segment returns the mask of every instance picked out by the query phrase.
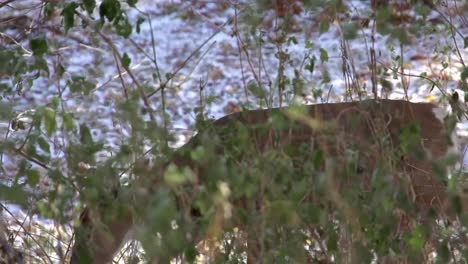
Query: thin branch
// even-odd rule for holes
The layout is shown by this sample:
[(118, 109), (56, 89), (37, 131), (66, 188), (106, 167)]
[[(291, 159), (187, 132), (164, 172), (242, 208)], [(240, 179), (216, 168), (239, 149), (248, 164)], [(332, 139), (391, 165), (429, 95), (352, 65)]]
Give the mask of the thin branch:
[(1, 8), (9, 4), (10, 3), (16, 1), (14, 0), (7, 0), (7, 1), (0, 3), (0, 8)]
[[(98, 34), (111, 48), (117, 57), (120, 63), (125, 69), (134, 83), (135, 83), (144, 103), (145, 107), (147, 107), (148, 112), (150, 116), (150, 119), (154, 122), (156, 122), (155, 114), (154, 110), (151, 105), (149, 98), (145, 93), (142, 86), (129, 67), (128, 67), (123, 63), (123, 59), (118, 49), (113, 42), (108, 36), (103, 33), (95, 26), (95, 29)], [(76, 14), (82, 19), (93, 25), (95, 25), (94, 21), (91, 20), (83, 15), (79, 12), (75, 10), (75, 14)]]
[(157, 74), (157, 77), (160, 83), (162, 83), (161, 75), (159, 67), (157, 61), (157, 57), (156, 50), (155, 45), (156, 47), (155, 40), (153, 31), (153, 27), (151, 21), (152, 20), (149, 14), (147, 15), (148, 19), (150, 28), (151, 36), (152, 47), (153, 55), (153, 63), (154, 63)]
[(14, 152), (18, 154), (29, 161), (34, 163), (39, 166), (47, 170), (49, 170), (49, 168), (46, 164), (35, 158), (30, 156), (21, 150), (14, 148)]
[(41, 256), (42, 255), (44, 256), (48, 259), (49, 263), (54, 263), (42, 245), (35, 237), (31, 235), (21, 222), (16, 219), (14, 214), (5, 206), (1, 203), (0, 202), (0, 207), (4, 210), (11, 216), (13, 217), (16, 223), (31, 239), (33, 241), (37, 244), (42, 252)]
[(180, 70), (184, 68), (189, 60), (191, 60), (194, 55), (198, 53), (198, 51), (202, 48), (212, 39), (218, 34), (219, 34), (226, 25), (232, 23), (233, 19), (232, 17), (222, 25), (210, 36), (189, 55), (175, 70), (171, 75), (171, 77), (169, 78), (164, 82), (154, 91), (148, 94), (147, 96), (150, 97), (157, 93), (162, 89), (165, 88), (168, 83), (168, 82), (172, 80), (174, 76), (176, 76)]

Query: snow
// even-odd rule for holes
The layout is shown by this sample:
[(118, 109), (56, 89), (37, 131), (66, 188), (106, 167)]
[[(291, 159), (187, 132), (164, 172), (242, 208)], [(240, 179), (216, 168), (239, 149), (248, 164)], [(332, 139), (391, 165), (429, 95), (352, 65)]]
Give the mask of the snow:
[[(155, 1), (140, 1), (139, 9), (148, 14), (152, 21), (152, 28), (147, 21), (141, 25), (141, 33), (132, 33), (131, 39), (152, 57), (152, 33), (155, 39), (155, 50), (162, 80), (166, 80), (166, 74), (173, 74), (183, 66), (166, 88), (172, 120), (171, 128), (176, 134), (177, 141), (171, 145), (180, 146), (188, 139), (195, 117), (192, 109), (198, 106), (200, 81), (207, 81), (203, 94), (213, 96), (218, 99), (205, 109), (207, 116), (217, 118), (226, 114), (224, 110), (228, 102), (245, 104), (244, 84), (255, 80), (244, 54), (242, 58), (245, 72), (241, 72), (237, 40), (233, 35), (236, 26), (231, 22), (222, 27), (235, 14), (233, 9), (220, 10), (213, 1), (200, 9), (194, 8), (197, 19), (183, 19), (181, 14), (190, 8), (186, 1), (159, 0)], [(88, 46), (94, 36), (80, 35), (78, 31), (70, 30), (70, 34), (84, 41), (80, 44), (65, 37), (49, 36), (58, 40), (63, 46), (60, 50), (62, 62), (67, 70), (66, 77), (76, 74), (88, 77), (96, 82), (96, 87), (91, 96), (71, 94), (68, 89), (63, 92), (64, 108), (76, 113), (77, 117), (92, 128), (93, 136), (98, 140), (104, 140), (110, 149), (116, 149), (123, 140), (129, 136), (125, 126), (114, 122), (116, 102), (124, 100), (117, 70), (109, 47), (105, 44), (92, 49)], [(327, 33), (319, 35), (314, 22), (309, 23), (314, 14), (305, 13), (298, 19), (304, 30), (294, 34), (299, 44), (290, 43), (283, 47), (291, 54), (291, 65), (285, 73), (290, 77), (294, 76), (294, 68), (300, 67), (306, 53), (317, 58), (315, 70), (312, 74), (304, 73), (307, 88), (321, 88), (330, 97), (314, 99), (311, 95), (301, 100), (307, 103), (344, 100), (346, 86), (342, 71), (343, 62), (340, 32), (340, 25), (333, 23)], [(437, 98), (442, 92), (446, 93), (456, 90), (462, 66), (457, 56), (435, 57), (435, 51), (439, 51), (446, 45), (452, 45), (454, 41), (443, 33), (412, 35), (411, 46), (406, 46), (404, 51), (405, 73), (417, 76), (424, 72), (436, 76), (440, 73), (449, 76), (448, 80), (442, 80), (442, 91), (436, 88), (430, 92), (432, 85), (415, 77), (404, 77), (409, 84), (407, 93), (412, 101), (426, 101), (431, 94)], [(141, 83), (156, 89), (161, 83), (151, 77), (156, 67), (131, 41), (111, 36), (120, 53), (127, 53), (131, 59), (131, 68)], [(55, 78), (39, 78), (31, 89), (24, 92), (21, 97), (14, 97), (14, 109), (21, 111), (49, 103), (51, 99), (59, 94)], [(356, 39), (347, 41), (350, 57), (345, 60), (355, 66), (358, 75), (370, 94), (370, 74), (368, 67), (371, 29), (364, 29)], [(268, 42), (268, 38), (276, 38), (276, 32), (271, 29), (262, 37), (267, 41), (262, 50), (263, 67), (258, 62), (258, 50), (250, 49), (254, 71), (261, 74), (261, 82), (265, 84), (276, 81), (277, 68), (276, 47)], [(378, 65), (395, 66), (392, 58), (400, 54), (398, 43), (390, 43), (388, 37), (376, 35), (375, 43)], [(394, 79), (389, 71), (387, 79), (396, 87), (387, 97), (394, 100), (404, 98), (406, 93), (402, 86), (400, 78)], [(3, 204), (19, 222), (31, 216), (16, 205)], [(349, 1), (356, 10), (355, 16), (364, 16), (363, 12), (369, 7), (361, 1)], [(45, 227), (55, 228), (55, 224), (49, 220), (33, 215), (31, 220)], [(329, 62), (320, 62), (319, 47), (328, 51)], [(178, 12), (168, 14), (166, 8), (169, 3), (180, 4)], [(128, 14), (133, 22), (144, 14), (131, 8)], [(8, 126), (3, 120), (0, 124), (0, 136), (4, 138)], [(151, 97), (155, 109), (160, 105), (159, 93)], [(332, 82), (321, 83), (324, 72), (329, 72)], [(468, 124), (464, 123), (457, 125), (458, 130), (468, 131)], [(460, 48), (461, 57), (468, 58), (468, 50)], [(306, 49), (306, 42), (315, 43), (312, 49)], [(102, 61), (107, 66), (100, 68), (93, 66)], [(458, 28), (468, 36), (468, 27)], [(448, 62), (449, 66), (443, 69), (442, 61)], [(410, 60), (417, 55), (422, 56), (420, 60)], [(123, 80), (130, 81), (128, 74), (123, 76)], [(464, 41), (457, 35), (458, 45)], [(437, 18), (438, 14), (432, 12), (430, 17)], [(191, 59), (184, 66), (184, 61), (192, 55)], [(245, 41), (255, 36), (243, 36)], [(457, 89), (462, 100), (463, 92)], [(459, 132), (467, 137), (468, 132)], [(3, 166), (8, 163), (4, 157)], [(61, 82), (61, 90), (66, 83)], [(249, 102), (256, 100), (250, 96)], [(54, 65), (51, 59), (49, 66)]]

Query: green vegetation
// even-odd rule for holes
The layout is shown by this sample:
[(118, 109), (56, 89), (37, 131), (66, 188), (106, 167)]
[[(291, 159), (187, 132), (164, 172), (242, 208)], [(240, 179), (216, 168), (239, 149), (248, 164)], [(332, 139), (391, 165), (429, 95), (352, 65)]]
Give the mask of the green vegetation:
[[(0, 232), (8, 235), (9, 243), (22, 252), (26, 263), (65, 263), (69, 261), (74, 239), (88, 239), (79, 217), (85, 207), (97, 211), (92, 220), (110, 236), (105, 224), (119, 218), (136, 223), (135, 242), (128, 243), (118, 256), (124, 263), (166, 263), (172, 260), (182, 262), (243, 263), (254, 258), (270, 263), (366, 263), (386, 260), (409, 263), (464, 263), (468, 253), (465, 239), (467, 218), (458, 189), (462, 179), (456, 172), (449, 180), (444, 169), (458, 161), (451, 157), (433, 164), (437, 177), (447, 184), (452, 205), (459, 217), (448, 222), (431, 209), (422, 217), (421, 210), (399, 185), (384, 176), (403, 153), (422, 159), (428, 158), (416, 147), (424, 131), (416, 123), (401, 128), (398, 146), (391, 146), (384, 134), (376, 141), (388, 150), (386, 162), (369, 171), (369, 185), (362, 186), (359, 173), (373, 153), (364, 151), (358, 141), (347, 142), (340, 156), (310, 143), (287, 144), (285, 136), (301, 122), (300, 129), (315, 129), (335, 134), (336, 122), (316, 123), (303, 114), (304, 109), (296, 105), (333, 101), (351, 101), (386, 97), (393, 92), (406, 99), (424, 99), (447, 105), (453, 91), (468, 93), (468, 68), (465, 63), (468, 38), (461, 36), (456, 24), (448, 24), (446, 19), (429, 15), (436, 8), (457, 22), (468, 13), (467, 3), (454, 7), (434, 6), (419, 0), (406, 6), (378, 1), (371, 3), (330, 0), (266, 1), (160, 1), (157, 10), (145, 11), (139, 7), (157, 4), (138, 0), (26, 1), (12, 0), (0, 5), (0, 40), (0, 126), (0, 190), (1, 207), (8, 223)], [(223, 113), (295, 105), (289, 115), (273, 114), (267, 124), (254, 122), (214, 123), (209, 117), (222, 106)], [(21, 205), (25, 213), (54, 220), (54, 227), (24, 221), (8, 209), (7, 203)], [(181, 123), (200, 133), (189, 144), (177, 150), (171, 147), (180, 133), (176, 129)], [(182, 23), (176, 30), (188, 30), (187, 35), (162, 35), (157, 33), (158, 23)], [(349, 188), (340, 187), (338, 197), (330, 191), (330, 159), (336, 182), (345, 179), (352, 183)], [(445, 40), (425, 42), (430, 34)], [(273, 136), (271, 142), (266, 141), (272, 131), (285, 137)], [(277, 146), (266, 151), (261, 143)], [(238, 67), (233, 75), (232, 64)], [(249, 134), (255, 127), (255, 137)]]

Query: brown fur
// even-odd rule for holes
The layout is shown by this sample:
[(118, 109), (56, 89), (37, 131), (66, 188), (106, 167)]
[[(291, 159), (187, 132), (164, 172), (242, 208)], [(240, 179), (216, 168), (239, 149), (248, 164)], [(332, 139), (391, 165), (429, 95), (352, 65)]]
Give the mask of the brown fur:
[[(305, 117), (294, 116), (288, 108), (240, 112), (224, 117), (213, 122), (215, 128), (227, 127), (234, 131), (234, 123), (241, 123), (248, 128), (249, 139), (261, 153), (273, 149), (279, 149), (289, 146), (298, 146), (303, 143), (314, 145), (324, 150), (327, 157), (335, 157), (335, 160), (325, 162), (324, 168), (330, 178), (329, 183), (329, 198), (334, 205), (345, 214), (353, 214), (342, 201), (339, 193), (342, 188), (357, 186), (351, 179), (339, 178), (341, 167), (329, 165), (335, 162), (342, 163), (343, 151), (351, 147), (363, 153), (364, 157), (361, 169), (362, 182), (357, 185), (366, 187), (375, 168), (384, 164), (386, 172), (394, 177), (394, 181), (401, 186), (404, 192), (418, 205), (423, 213), (432, 207), (443, 216), (450, 212), (446, 191), (446, 184), (435, 175), (432, 168), (433, 162), (443, 158), (451, 144), (443, 121), (438, 119), (434, 113), (435, 105), (428, 103), (413, 103), (397, 100), (368, 100), (360, 102), (329, 104), (321, 104), (306, 106), (309, 114)], [(95, 263), (108, 263), (119, 249), (127, 232), (134, 225), (131, 213), (121, 213), (117, 219), (95, 225), (97, 218), (93, 218), (93, 210), (99, 211), (99, 208), (91, 208), (83, 214), (82, 223), (90, 232), (86, 239), (76, 243), (73, 252), (72, 263), (79, 263), (78, 248), (89, 248)], [(170, 161), (179, 166), (188, 166), (196, 173), (197, 179), (194, 185), (203, 185), (205, 166), (192, 161), (186, 153), (202, 143), (204, 135), (227, 137), (229, 141), (230, 133), (212, 132), (201, 132), (175, 153)], [(387, 156), (391, 153), (399, 153), (401, 132), (413, 122), (420, 124), (420, 140), (411, 149), (419, 149), (424, 158), (419, 158), (406, 154)], [(270, 123), (273, 113), (292, 118), (284, 129), (273, 128)], [(163, 184), (160, 180), (164, 166), (153, 173), (158, 174), (153, 180), (153, 184)], [(245, 206), (246, 199), (232, 201), (234, 206)], [(222, 144), (216, 146), (216, 153), (223, 156), (224, 148)], [(308, 197), (306, 201), (315, 202), (318, 197)], [(249, 261), (260, 257), (249, 254)], [(180, 199), (181, 203), (190, 205), (190, 201)]]

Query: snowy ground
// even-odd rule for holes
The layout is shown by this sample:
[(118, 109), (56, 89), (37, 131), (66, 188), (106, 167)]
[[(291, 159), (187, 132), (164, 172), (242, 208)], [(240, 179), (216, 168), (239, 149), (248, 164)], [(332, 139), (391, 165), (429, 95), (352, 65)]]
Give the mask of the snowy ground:
[[(186, 139), (185, 135), (191, 135), (195, 115), (192, 110), (199, 105), (199, 86), (204, 82), (204, 96), (212, 96), (215, 101), (204, 110), (209, 117), (219, 117), (231, 112), (238, 105), (243, 105), (254, 100), (252, 96), (245, 96), (245, 85), (255, 80), (253, 72), (257, 73), (264, 84), (276, 82), (278, 63), (276, 56), (277, 47), (268, 41), (277, 37), (273, 28), (266, 28), (264, 36), (266, 42), (261, 51), (250, 49), (253, 69), (243, 68), (247, 63), (246, 55), (239, 56), (238, 42), (234, 35), (236, 23), (227, 23), (236, 13), (232, 7), (219, 5), (214, 1), (197, 1), (198, 5), (192, 6), (186, 1), (159, 0), (155, 1), (141, 1), (140, 10), (148, 14), (152, 21), (141, 24), (141, 34), (133, 33), (130, 40), (114, 39), (121, 53), (127, 53), (132, 60), (131, 67), (140, 82), (153, 90), (159, 87), (160, 81), (151, 77), (155, 71), (155, 65), (141, 50), (153, 55), (152, 37), (154, 38), (157, 63), (163, 83), (167, 74), (176, 74), (166, 90), (168, 98), (168, 108), (174, 120), (170, 127), (180, 138), (182, 143)], [(93, 78), (98, 85), (89, 96), (72, 95), (68, 90), (63, 91), (64, 108), (75, 112), (78, 118), (93, 128), (95, 138), (105, 140), (110, 150), (128, 137), (126, 126), (116, 122), (115, 102), (123, 100), (123, 93), (115, 64), (108, 47), (102, 45), (91, 49), (92, 36), (80, 35), (80, 31), (71, 30), (69, 36), (53, 35), (49, 33), (50, 39), (55, 38), (61, 45), (62, 62), (68, 70), (64, 77), (79, 74)], [(303, 77), (309, 90), (304, 98), (296, 99), (306, 103), (349, 100), (344, 97), (347, 85), (344, 81), (342, 67), (344, 61), (354, 66), (360, 83), (366, 87), (370, 97), (369, 51), (371, 28), (360, 31), (356, 39), (347, 42), (349, 57), (344, 60), (341, 38), (342, 24), (334, 23), (326, 33), (319, 34), (316, 14), (305, 12), (296, 18), (298, 30), (294, 35), (298, 42), (282, 47), (291, 55), (291, 64), (286, 72), (290, 77), (294, 77), (294, 69), (301, 69), (305, 53), (320, 58), (320, 47), (328, 52), (329, 61), (322, 63), (318, 60), (313, 74), (304, 73)], [(463, 49), (463, 40), (457, 36), (460, 55), (450, 51), (447, 56), (441, 56), (441, 51), (448, 45), (453, 46), (453, 41), (445, 32), (420, 32), (411, 36), (410, 43), (402, 52), (396, 43), (389, 43), (387, 37), (377, 36), (375, 44), (378, 64), (391, 68), (395, 66), (394, 57), (402, 53), (405, 63), (405, 73), (417, 76), (424, 72), (432, 79), (439, 80), (441, 84), (440, 91), (436, 88), (431, 92), (431, 85), (417, 77), (405, 77), (409, 99), (413, 101), (436, 101), (442, 92), (449, 93), (456, 90), (462, 68), (459, 56), (468, 60), (468, 49)], [(54, 78), (41, 78), (31, 89), (13, 98), (15, 110), (23, 111), (49, 103), (64, 87), (66, 81), (61, 81), (59, 86)], [(69, 236), (70, 230), (48, 220), (32, 216), (17, 206), (9, 205), (8, 209), (11, 213), (4, 211), (7, 220), (21, 232), (35, 233), (33, 229), (42, 229), (59, 236)], [(395, 80), (389, 72), (388, 79), (393, 85), (394, 89), (386, 94), (387, 98), (398, 99), (405, 98), (405, 90), (399, 77)], [(366, 17), (368, 7), (360, 1), (349, 1), (355, 12), (350, 16), (356, 19)], [(453, 15), (454, 23), (464, 35), (468, 35), (468, 23), (463, 24), (462, 16)], [(9, 172), (16, 172), (15, 162), (4, 156), (3, 165)], [(320, 99), (311, 96), (312, 89), (321, 89), (326, 92)], [(151, 97), (156, 109), (160, 104), (159, 93)], [(265, 14), (264, 23), (273, 22), (274, 13)], [(5, 137), (6, 125), (0, 121), (0, 136)], [(135, 19), (144, 13), (132, 10), (129, 15)], [(327, 72), (330, 76), (331, 83), (322, 83), (323, 77)], [(430, 15), (432, 21), (440, 21), (440, 16), (434, 12)], [(8, 183), (11, 175), (0, 175), (1, 180)], [(100, 61), (107, 67), (101, 69), (93, 66)], [(306, 48), (306, 42), (313, 42), (313, 48)], [(0, 12), (14, 12), (3, 8)], [(56, 262), (57, 260), (44, 259), (48, 262)], [(447, 67), (442, 67), (442, 62), (448, 63)], [(443, 26), (439, 24), (438, 29), (443, 31)], [(73, 35), (74, 41), (70, 41), (69, 37)]]

